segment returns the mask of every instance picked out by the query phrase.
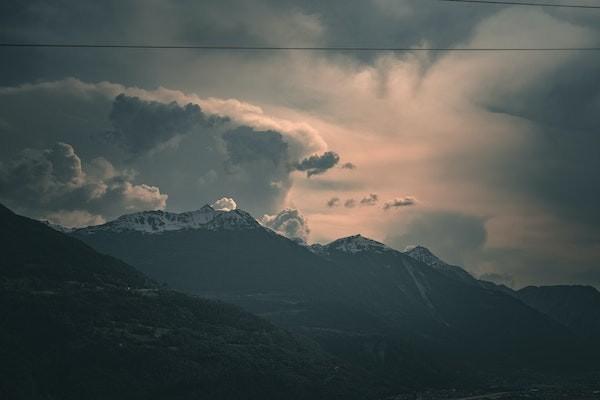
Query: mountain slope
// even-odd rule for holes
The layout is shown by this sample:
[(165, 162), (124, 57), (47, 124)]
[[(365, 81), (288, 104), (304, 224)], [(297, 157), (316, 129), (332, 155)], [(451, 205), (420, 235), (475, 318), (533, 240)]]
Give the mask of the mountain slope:
[(459, 266), (449, 264), (442, 260), (434, 254), (427, 248), (422, 246), (421, 246), (413, 246), (405, 249), (404, 254), (430, 266), (450, 278), (459, 280), (465, 283), (496, 291), (515, 297), (515, 292), (510, 288), (504, 285), (498, 284), (488, 281), (477, 279), (461, 267)]
[(477, 280), (460, 267), (451, 265), (438, 258), (427, 248), (420, 246), (416, 246), (406, 249), (405, 254), (425, 263), (448, 276), (492, 290), (498, 291), (519, 299), (532, 308), (552, 318), (564, 326), (568, 327), (579, 336), (594, 341), (600, 336), (600, 292), (593, 287), (576, 285), (534, 286), (529, 286), (519, 290), (514, 290), (504, 285), (499, 285), (492, 282)]
[(419, 261), (432, 267), (438, 271), (451, 278), (460, 280), (466, 283), (477, 284), (478, 282), (473, 276), (460, 267), (448, 264), (436, 256), (428, 249), (422, 246), (415, 246), (405, 250), (405, 254)]
[[(573, 338), (568, 329), (513, 297), (479, 284), (459, 279), (382, 244), (360, 236), (344, 238), (325, 245), (302, 246), (259, 226), (249, 229), (186, 229), (150, 234), (134, 230), (84, 229), (72, 233), (101, 251), (124, 259), (156, 279), (185, 290), (234, 302), (283, 326), (310, 335), (331, 351), (394, 381), (417, 379), (436, 381), (451, 379), (456, 383), (457, 375), (466, 376), (466, 371), (519, 367), (537, 368), (562, 365)], [(548, 354), (555, 354), (552, 362), (547, 362)]]
[[(306, 248), (265, 228), (254, 229), (224, 230), (189, 229), (150, 234), (133, 230), (115, 232), (102, 229), (76, 231), (73, 235), (88, 243), (101, 252), (111, 254), (127, 261), (159, 281), (189, 292), (237, 304), (252, 312), (268, 318), (278, 325), (315, 338), (330, 351), (353, 362), (357, 361), (355, 355), (359, 353), (357, 365), (367, 366), (380, 362), (377, 347), (387, 323), (360, 304), (359, 299), (349, 301), (345, 293), (359, 282), (348, 279), (340, 267), (314, 254)], [(429, 379), (421, 367), (420, 356), (406, 355), (405, 350), (393, 347), (403, 360), (402, 374), (395, 377), (396, 385), (409, 384), (420, 374)], [(342, 347), (338, 346), (342, 342), (347, 343)]]
[(440, 341), (446, 338), (460, 348), (462, 344), (469, 343), (463, 349), (464, 353), (483, 351), (490, 355), (497, 351), (496, 357), (509, 356), (517, 351), (522, 355), (528, 352), (535, 353), (569, 338), (569, 333), (561, 326), (514, 298), (494, 290), (489, 290), (453, 276), (449, 278), (446, 272), (426, 265), (405, 254), (388, 248), (384, 252), (374, 240), (371, 248), (350, 252), (343, 246), (339, 246), (339, 241), (353, 241), (351, 237), (336, 241), (324, 247), (322, 253), (328, 259), (360, 276), (362, 284), (357, 296), (369, 298), (378, 303), (377, 309), (398, 320), (398, 324), (410, 323), (412, 327), (418, 326), (421, 332), (436, 336)]
[(101, 255), (79, 241), (55, 231), (41, 223), (18, 216), (0, 205), (0, 360), (0, 398), (21, 399), (246, 399), (287, 398), (298, 399), (369, 398), (368, 375), (358, 374), (325, 354), (313, 343), (291, 335), (267, 322), (230, 305), (201, 299), (159, 288), (133, 268), (111, 257)]
[(88, 285), (129, 286), (135, 288), (145, 287), (152, 284), (145, 275), (121, 261), (109, 256), (99, 254), (90, 247), (81, 242), (63, 234), (37, 221), (15, 215), (4, 206), (0, 205), (0, 244), (3, 248), (0, 252), (0, 262), (2, 278), (11, 280), (11, 282), (23, 281), (34, 286), (38, 284), (44, 286), (72, 281)]
[(561, 323), (567, 326), (580, 335), (592, 339), (600, 337), (600, 292), (596, 289), (590, 286), (566, 285), (560, 285), (556, 286), (543, 286), (539, 287), (531, 286), (521, 289), (516, 292), (517, 297), (530, 306), (550, 316)]

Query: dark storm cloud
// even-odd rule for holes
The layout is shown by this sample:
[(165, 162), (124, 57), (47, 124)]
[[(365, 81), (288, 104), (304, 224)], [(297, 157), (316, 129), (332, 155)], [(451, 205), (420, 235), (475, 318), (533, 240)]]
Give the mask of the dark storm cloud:
[(53, 148), (44, 150), (26, 149), (11, 160), (0, 165), (0, 196), (8, 202), (25, 206), (39, 204), (49, 207), (56, 206), (55, 201), (62, 203), (66, 201), (77, 201), (82, 194), (81, 190), (85, 182), (85, 178), (81, 165), (81, 161), (70, 145), (63, 143), (57, 143)]
[(338, 154), (329, 150), (321, 155), (313, 155), (309, 157), (302, 160), (294, 166), (296, 170), (301, 171), (306, 171), (308, 177), (324, 173), (328, 170), (332, 168), (338, 163), (340, 158)]
[(338, 197), (334, 197), (330, 199), (326, 202), (327, 207), (331, 208), (339, 206), (340, 202), (340, 200)]
[(283, 210), (275, 215), (266, 215), (262, 217), (261, 222), (262, 224), (278, 233), (291, 239), (298, 238), (304, 240), (305, 242), (310, 232), (306, 218), (296, 209), (288, 209)]
[(161, 193), (157, 187), (133, 184), (128, 174), (118, 171), (107, 160), (99, 158), (91, 161), (89, 171), (83, 170), (81, 161), (70, 144), (58, 143), (53, 148), (44, 150), (26, 149), (7, 162), (0, 165), (0, 199), (11, 207), (39, 217), (46, 216), (52, 213), (85, 212), (89, 216), (97, 214), (114, 217), (126, 210), (137, 210), (165, 208), (167, 196)]
[[(111, 114), (111, 120), (115, 128), (117, 143), (123, 143), (133, 152), (144, 152), (149, 158), (135, 162), (131, 160), (143, 176), (149, 176), (172, 195), (170, 200), (183, 209), (198, 207), (194, 202), (197, 191), (203, 191), (202, 196), (219, 197), (225, 194), (231, 195), (244, 207), (254, 212), (268, 210), (277, 203), (290, 187), (289, 168), (290, 162), (289, 145), (282, 133), (271, 130), (260, 130), (245, 125), (237, 126), (228, 119), (205, 114), (196, 104), (179, 105), (173, 102), (169, 103), (142, 100), (120, 94), (115, 100)], [(172, 175), (178, 176), (174, 181)], [(176, 142), (169, 146), (172, 140)]]
[[(44, 41), (67, 42), (75, 36), (80, 41), (116, 43), (136, 42), (141, 43), (207, 43), (245, 45), (296, 45), (308, 42), (344, 46), (409, 46), (427, 41), (434, 46), (442, 46), (466, 39), (476, 23), (484, 17), (498, 11), (497, 7), (469, 7), (432, 2), (426, 5), (416, 0), (398, 2), (385, 0), (376, 2), (356, 0), (347, 2), (249, 0), (245, 1), (199, 2), (191, 0), (148, 4), (137, 2), (76, 0), (66, 0), (50, 3), (40, 0), (7, 0), (2, 3), (0, 15), (0, 40), (8, 42)], [(160, 54), (138, 52), (131, 57), (114, 56), (114, 52), (55, 51), (40, 49), (33, 49), (27, 52), (8, 50), (11, 63), (0, 63), (0, 75), (6, 84), (26, 82), (41, 69), (34, 60), (44, 59), (44, 78), (49, 79), (60, 79), (66, 76), (77, 76), (83, 79), (96, 81), (110, 78), (127, 84), (143, 86), (162, 84), (173, 86), (178, 79), (178, 71), (183, 71), (189, 63), (184, 62), (203, 56), (180, 53), (167, 60)], [(157, 82), (155, 75), (162, 65), (174, 72), (170, 82)], [(354, 57), (372, 61), (372, 55), (350, 54)], [(325, 27), (326, 35), (320, 34), (319, 24)], [(235, 57), (254, 57), (246, 54)]]
[(363, 206), (374, 206), (378, 203), (379, 199), (378, 195), (373, 193), (372, 193), (365, 197), (360, 200), (360, 205)]
[(109, 118), (114, 128), (106, 134), (109, 140), (122, 146), (129, 152), (135, 155), (149, 151), (179, 135), (187, 134), (195, 130), (208, 129), (227, 120), (221, 120), (215, 117), (209, 117), (204, 114), (198, 105), (192, 104), (181, 106), (174, 102), (167, 104), (155, 101), (146, 101), (139, 98), (120, 94), (115, 98)]
[(233, 165), (251, 163), (257, 161), (267, 161), (274, 166), (280, 166), (288, 161), (288, 146), (279, 132), (271, 131), (257, 131), (249, 127), (241, 127), (228, 131), (223, 134), (223, 139), (225, 142), (228, 155), (228, 161)]
[(430, 212), (419, 214), (404, 227), (404, 232), (399, 234), (390, 231), (385, 241), (392, 246), (401, 249), (411, 245), (421, 245), (431, 249), (434, 253), (447, 262), (458, 265), (464, 265), (469, 256), (480, 251), (486, 242), (487, 234), (484, 218), (453, 212)]
[(407, 197), (401, 198), (396, 198), (390, 201), (385, 202), (383, 208), (384, 210), (388, 210), (398, 208), (412, 206), (416, 204), (417, 204), (417, 202), (415, 198), (408, 196)]
[(520, 152), (505, 158), (498, 167), (506, 171), (502, 184), (529, 195), (556, 215), (600, 228), (600, 210), (597, 206), (597, 200), (600, 195), (600, 136), (598, 132), (598, 116), (600, 112), (600, 80), (590, 78), (600, 70), (600, 56), (592, 54), (576, 56), (569, 62), (554, 70), (546, 79), (532, 83), (524, 90), (489, 96), (486, 102), (491, 111), (505, 113), (529, 120), (535, 124), (536, 132), (527, 145), (521, 146)]

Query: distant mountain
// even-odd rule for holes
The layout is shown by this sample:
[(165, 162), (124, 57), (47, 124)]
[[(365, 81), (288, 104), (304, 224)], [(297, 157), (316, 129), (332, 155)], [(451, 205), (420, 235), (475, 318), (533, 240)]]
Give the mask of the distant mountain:
[(484, 280), (478, 279), (474, 277), (460, 266), (451, 265), (442, 260), (425, 247), (417, 245), (418, 246), (411, 246), (405, 249), (404, 253), (411, 257), (428, 265), (450, 278), (459, 280), (465, 283), (470, 284), (492, 290), (498, 291), (511, 296), (516, 297), (515, 292), (510, 288), (504, 285)]
[(550, 316), (559, 322), (567, 326), (580, 335), (589, 338), (596, 339), (600, 338), (600, 292), (596, 289), (590, 286), (570, 285), (561, 285), (557, 286), (529, 286), (516, 291), (517, 297), (530, 306)]
[(479, 285), (479, 281), (461, 267), (448, 264), (433, 254), (430, 250), (425, 247), (416, 245), (405, 249), (404, 253), (413, 258), (432, 267), (443, 274), (451, 278), (459, 280), (466, 283)]
[[(100, 251), (123, 259), (158, 280), (187, 291), (232, 302), (268, 318), (279, 325), (311, 336), (329, 351), (394, 382), (421, 384), (449, 380), (457, 384), (459, 379), (497, 369), (520, 370), (527, 368), (559, 368), (578, 352), (572, 348), (574, 337), (568, 329), (548, 316), (533, 309), (514, 297), (478, 281), (463, 270), (434, 259), (421, 250), (406, 254), (359, 235), (339, 239), (329, 244), (308, 246), (285, 238), (249, 220), (241, 226), (206, 225), (212, 221), (175, 229), (138, 229), (115, 221), (138, 221), (139, 213), (96, 227), (77, 230), (71, 234)], [(231, 211), (220, 213), (221, 218), (234, 218)], [(252, 218), (246, 213), (236, 209), (236, 214)]]
[(334, 251), (338, 251), (351, 254), (366, 252), (382, 253), (383, 252), (391, 252), (396, 251), (381, 243), (368, 238), (363, 237), (361, 234), (356, 235), (338, 239), (324, 246), (318, 244), (310, 246), (310, 249), (317, 254), (326, 255)]
[[(507, 352), (517, 350), (527, 352), (538, 346), (549, 346), (569, 337), (565, 329), (511, 296), (472, 283), (470, 279), (463, 279), (465, 272), (454, 275), (457, 270), (446, 266), (431, 267), (405, 254), (368, 239), (357, 236), (338, 240), (324, 247), (323, 256), (357, 276), (360, 283), (353, 291), (354, 295), (361, 298), (368, 298), (371, 303), (377, 305), (374, 309), (387, 316), (388, 320), (396, 319), (399, 325), (409, 323), (411, 327), (418, 327), (420, 333), (434, 337), (443, 343), (461, 347), (461, 343), (468, 345), (461, 350), (465, 355), (486, 348), (488, 352), (497, 349)], [(355, 239), (362, 243), (362, 250), (356, 252), (351, 244)]]
[(289, 334), (266, 321), (232, 306), (163, 289), (130, 266), (114, 258), (100, 254), (78, 240), (56, 231), (41, 223), (19, 216), (0, 205), (0, 360), (0, 399), (264, 399), (268, 398), (323, 399), (369, 398), (377, 380), (363, 371), (359, 373), (321, 351), (313, 342)]
[(600, 293), (595, 287), (576, 285), (536, 286), (529, 286), (519, 290), (514, 290), (505, 286), (482, 280), (477, 280), (460, 267), (450, 265), (436, 256), (428, 249), (422, 246), (416, 246), (405, 249), (405, 254), (425, 263), (448, 276), (492, 290), (496, 290), (519, 299), (532, 308), (549, 316), (582, 337), (590, 339), (600, 339)]

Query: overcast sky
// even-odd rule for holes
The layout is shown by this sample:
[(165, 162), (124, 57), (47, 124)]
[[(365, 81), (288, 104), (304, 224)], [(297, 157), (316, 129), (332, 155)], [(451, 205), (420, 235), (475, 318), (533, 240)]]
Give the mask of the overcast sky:
[[(391, 53), (1, 48), (0, 75), (0, 201), (20, 213), (72, 226), (101, 223), (124, 213), (148, 209), (193, 210), (225, 196), (285, 234), (320, 243), (358, 232), (400, 249), (421, 243), (449, 262), (464, 266), (474, 274), (516, 287), (532, 284), (582, 283), (600, 286), (600, 52), (409, 52)], [(218, 1), (120, 1), (65, 0), (52, 2), (7, 0), (0, 3), (0, 41), (285, 46), (429, 47), (600, 47), (600, 10), (461, 4), (431, 0), (291, 1), (222, 0)]]

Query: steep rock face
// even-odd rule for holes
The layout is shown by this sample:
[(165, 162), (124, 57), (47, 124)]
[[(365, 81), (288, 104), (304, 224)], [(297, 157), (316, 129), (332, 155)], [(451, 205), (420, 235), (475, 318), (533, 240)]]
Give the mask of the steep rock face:
[(207, 300), (160, 288), (138, 271), (121, 261), (98, 253), (80, 241), (56, 231), (39, 222), (18, 216), (0, 205), (0, 360), (0, 397), (14, 400), (77, 399), (253, 399), (278, 398), (301, 399), (370, 398), (376, 379), (363, 371), (358, 371), (324, 353), (313, 342), (292, 335), (266, 321), (231, 305)]
[(517, 297), (530, 306), (550, 316), (561, 323), (569, 327), (579, 335), (588, 338), (596, 338), (600, 337), (600, 292), (596, 289), (590, 286), (572, 285), (558, 285), (556, 286), (540, 286), (542, 287), (531, 286), (521, 289), (516, 292)]

